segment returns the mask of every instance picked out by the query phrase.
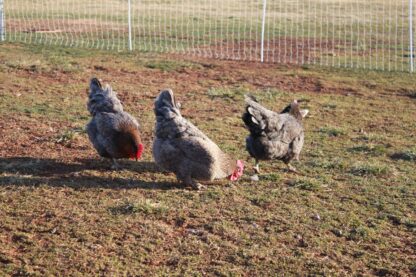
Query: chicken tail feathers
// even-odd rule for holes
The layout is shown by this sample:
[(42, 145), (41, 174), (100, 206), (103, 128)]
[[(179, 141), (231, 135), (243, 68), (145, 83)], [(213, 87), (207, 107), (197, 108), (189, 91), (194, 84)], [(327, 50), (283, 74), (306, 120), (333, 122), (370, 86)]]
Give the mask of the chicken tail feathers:
[(253, 101), (257, 103), (258, 103), (258, 101), (256, 97), (250, 94), (246, 94), (245, 97), (246, 102), (249, 101)]
[(100, 81), (96, 78), (95, 77), (91, 79), (90, 84), (90, 93), (96, 92), (97, 91), (102, 90), (102, 85)]
[(243, 113), (242, 119), (244, 123), (251, 133), (257, 133), (261, 132), (261, 130), (256, 122), (257, 122), (253, 116), (248, 110), (248, 106), (245, 113)]
[(300, 103), (296, 100), (294, 100), (290, 105), (289, 113), (298, 120), (301, 121), (309, 112), (309, 110), (305, 109), (301, 110), (299, 104)]
[(243, 115), (242, 119), (247, 127), (251, 133), (258, 134), (262, 132), (265, 129), (266, 125), (265, 118), (266, 116), (270, 111), (260, 105), (254, 97), (250, 95), (246, 95), (245, 97), (245, 101), (247, 105), (245, 113)]
[(280, 113), (281, 114), (288, 113), (295, 117), (296, 119), (301, 120), (309, 113), (309, 110), (305, 109), (300, 109), (299, 103), (302, 101), (298, 100), (294, 100), (294, 101), (283, 109)]
[(157, 118), (158, 119), (159, 119), (163, 118), (168, 119), (172, 118), (177, 115), (180, 115), (179, 106), (175, 101), (174, 95), (172, 90), (170, 89), (163, 89), (159, 94), (155, 101), (154, 106), (154, 111)]
[(291, 105), (290, 104), (286, 106), (280, 113), (280, 114), (289, 113), (291, 110)]
[(92, 78), (90, 82), (89, 99), (87, 106), (90, 113), (93, 116), (100, 112), (106, 112), (113, 113), (122, 112), (123, 108), (121, 103), (116, 94), (108, 84), (104, 89), (101, 83), (97, 78)]

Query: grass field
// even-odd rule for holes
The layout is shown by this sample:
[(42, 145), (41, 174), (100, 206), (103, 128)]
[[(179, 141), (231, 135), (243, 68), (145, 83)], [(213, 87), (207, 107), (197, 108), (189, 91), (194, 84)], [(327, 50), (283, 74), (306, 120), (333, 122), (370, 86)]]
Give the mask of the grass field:
[[(368, 1), (344, 0), (268, 0), (265, 27), (265, 45), (264, 58), (266, 62), (290, 64), (316, 64), (340, 67), (365, 68), (401, 71), (409, 71), (409, 9), (407, 1), (374, 0)], [(139, 51), (178, 53), (208, 57), (231, 59), (259, 61), (262, 24), (263, 1), (243, 0), (190, 0), (150, 0), (139, 1), (131, 0), (132, 48)], [(108, 0), (103, 3), (91, 0), (21, 0), (5, 2), (7, 40), (29, 43), (124, 51), (128, 50), (128, 8), (126, 0)]]
[[(342, 70), (198, 59), (189, 60), (170, 55), (112, 53), (99, 51), (2, 44), (0, 52), (0, 276), (29, 276), (203, 276), (350, 275), (409, 276), (416, 274), (416, 133), (416, 89), (413, 75), (393, 73)], [(166, 87), (173, 89), (182, 105), (183, 114), (221, 146), (225, 151), (246, 162), (247, 170), (242, 179), (235, 183), (224, 181), (209, 183), (206, 190), (192, 191), (177, 184), (173, 175), (159, 170), (152, 161), (151, 150), (154, 123), (153, 102), (159, 90)], [(244, 141), (247, 134), (240, 117), (244, 109), (243, 94), (251, 92), (266, 106), (278, 111), (295, 98), (303, 100), (303, 107), (311, 110), (305, 121), (306, 139), (300, 162), (295, 165), (303, 175), (288, 173), (281, 161), (263, 163), (259, 182), (250, 181), (252, 161), (245, 150)], [(88, 80), (94, 75), (111, 84), (128, 110), (141, 121), (145, 146), (144, 159), (138, 162), (122, 161), (123, 171), (110, 171), (110, 162), (100, 160), (87, 138), (83, 128), (89, 119), (86, 108)]]

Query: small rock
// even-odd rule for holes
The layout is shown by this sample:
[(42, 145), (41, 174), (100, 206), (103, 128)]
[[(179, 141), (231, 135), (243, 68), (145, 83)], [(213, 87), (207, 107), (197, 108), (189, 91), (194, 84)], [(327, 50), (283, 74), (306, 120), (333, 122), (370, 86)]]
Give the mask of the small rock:
[(343, 234), (344, 233), (340, 230), (338, 229), (334, 229), (333, 228), (332, 233), (338, 237), (341, 237)]
[(193, 235), (200, 236), (204, 234), (204, 231), (203, 230), (188, 228), (190, 229), (186, 229), (187, 233)]
[(321, 219), (320, 215), (319, 214), (315, 214), (315, 216), (314, 214), (312, 218), (315, 220), (320, 221)]
[(259, 178), (257, 174), (256, 174), (252, 176), (250, 176), (250, 180), (255, 182), (259, 181)]
[(357, 131), (362, 134), (367, 135), (367, 132), (362, 128), (361, 128)]
[(93, 249), (98, 250), (102, 248), (102, 246), (98, 244), (92, 244), (91, 247)]

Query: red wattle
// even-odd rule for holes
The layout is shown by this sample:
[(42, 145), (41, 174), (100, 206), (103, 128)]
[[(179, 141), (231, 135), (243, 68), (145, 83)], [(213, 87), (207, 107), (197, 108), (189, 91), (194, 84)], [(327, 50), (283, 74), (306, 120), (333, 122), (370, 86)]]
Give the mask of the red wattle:
[(136, 158), (139, 159), (140, 159), (143, 152), (144, 148), (143, 144), (139, 144), (138, 147), (138, 149), (136, 154)]

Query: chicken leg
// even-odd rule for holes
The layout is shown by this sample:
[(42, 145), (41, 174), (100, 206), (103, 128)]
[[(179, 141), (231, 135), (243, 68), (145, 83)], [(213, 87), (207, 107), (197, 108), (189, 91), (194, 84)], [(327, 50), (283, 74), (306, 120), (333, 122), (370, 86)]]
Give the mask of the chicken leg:
[(121, 168), (121, 167), (116, 160), (117, 159), (112, 159), (112, 163), (111, 168), (113, 170), (120, 170)]
[(179, 176), (177, 176), (178, 180), (179, 180), (186, 186), (190, 186), (195, 190), (201, 190), (206, 188), (207, 187), (203, 185), (192, 179), (191, 176), (186, 176), (183, 178), (182, 178)]
[(259, 163), (258, 159), (255, 159), (255, 166), (253, 168), (256, 174), (260, 174)]

